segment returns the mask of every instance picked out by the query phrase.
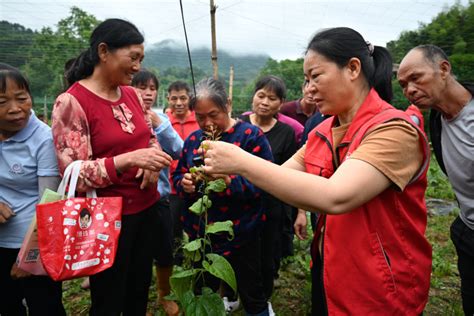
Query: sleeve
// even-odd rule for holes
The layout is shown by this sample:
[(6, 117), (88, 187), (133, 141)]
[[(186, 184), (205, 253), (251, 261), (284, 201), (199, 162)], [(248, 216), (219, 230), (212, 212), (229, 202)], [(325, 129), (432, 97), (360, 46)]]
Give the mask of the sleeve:
[(131, 87), (128, 88), (132, 89), (135, 94), (136, 95), (144, 116), (146, 123), (150, 130), (150, 133), (149, 148), (154, 147), (155, 147), (161, 150), (161, 147), (157, 139), (157, 137), (153, 128), (152, 124), (151, 119), (147, 113), (147, 109), (142, 99), (140, 94), (135, 88)]
[(37, 177), (52, 177), (59, 176), (58, 163), (54, 148), (51, 132), (48, 127), (47, 137), (43, 139), (40, 146), (38, 146), (38, 150), (36, 154), (37, 156)]
[(305, 165), (304, 159), (306, 147), (306, 144), (304, 144), (292, 157), (294, 160), (303, 166)]
[[(52, 119), (52, 131), (56, 154), (60, 173), (62, 174), (67, 166), (72, 162), (78, 160), (85, 160), (82, 164), (79, 178), (77, 186), (77, 190), (82, 192), (90, 190), (92, 188), (100, 188), (108, 186), (112, 184), (112, 180), (107, 171), (106, 164), (106, 159), (108, 164), (113, 163), (113, 158), (92, 159), (92, 149), (90, 139), (90, 133), (86, 115), (81, 106), (75, 97), (68, 93), (63, 93), (57, 98), (53, 108)], [(113, 178), (117, 178), (116, 174)]]
[[(185, 173), (188, 173), (191, 166), (188, 163), (187, 155), (193, 152), (193, 146), (189, 136), (184, 142), (182, 151), (176, 168), (172, 174), (172, 181), (177, 193), (181, 196), (185, 195), (186, 196), (193, 196), (196, 194), (189, 194), (184, 191), (181, 185), (181, 181)], [(195, 135), (191, 134), (190, 136)]]
[[(252, 154), (268, 161), (273, 161), (273, 158), (270, 145), (267, 139), (262, 131), (254, 126), (247, 142), (241, 144), (245, 144), (243, 148), (246, 151)], [(228, 191), (228, 195), (233, 195), (231, 196), (237, 197), (241, 196), (242, 199), (249, 199), (254, 198), (256, 194), (262, 192), (259, 188), (255, 186), (249, 181), (245, 178), (239, 175), (230, 175), (231, 182), (227, 189)]]
[(59, 185), (60, 181), (61, 180), (59, 176), (41, 176), (39, 177), (38, 178), (38, 188), (39, 198), (41, 199), (45, 190), (47, 188), (51, 190), (56, 191)]
[(417, 130), (409, 123), (401, 120), (397, 120), (382, 124), (369, 133), (362, 141), (358, 148), (352, 153), (349, 159), (357, 159), (365, 161), (375, 167), (394, 183), (397, 188), (402, 191), (405, 187), (417, 173), (423, 163), (424, 156), (420, 141), (420, 136)]
[(171, 124), (166, 114), (159, 114), (160, 118), (162, 122), (156, 129), (155, 127), (155, 133), (160, 144), (163, 150), (169, 154), (173, 159), (178, 159), (181, 153), (183, 146), (183, 141), (179, 135), (174, 129)]

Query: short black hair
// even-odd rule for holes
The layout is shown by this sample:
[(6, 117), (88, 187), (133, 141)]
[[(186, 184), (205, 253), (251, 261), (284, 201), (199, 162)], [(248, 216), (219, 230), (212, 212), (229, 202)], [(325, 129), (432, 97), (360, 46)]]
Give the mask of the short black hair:
[(83, 218), (81, 217), (89, 216), (89, 217), (91, 216), (90, 212), (87, 208), (83, 208), (80, 213), (80, 217)]
[(32, 99), (31, 91), (29, 87), (29, 83), (26, 77), (16, 68), (8, 64), (4, 63), (0, 63), (0, 92), (5, 93), (7, 89), (7, 79), (14, 81), (20, 89), (25, 89)]
[(157, 91), (159, 88), (159, 81), (157, 77), (153, 72), (146, 69), (141, 69), (139, 72), (134, 75), (132, 81), (131, 86), (136, 87), (139, 85), (146, 85), (151, 79), (154, 83)]
[(255, 85), (254, 94), (259, 90), (261, 89), (265, 89), (275, 93), (278, 98), (283, 101), (286, 99), (286, 86), (283, 80), (279, 77), (272, 75), (268, 75), (259, 79)]
[(189, 85), (185, 82), (181, 81), (176, 81), (172, 83), (171, 83), (168, 88), (168, 94), (172, 92), (170, 91), (175, 91), (186, 90), (187, 94), (190, 95), (190, 89)]

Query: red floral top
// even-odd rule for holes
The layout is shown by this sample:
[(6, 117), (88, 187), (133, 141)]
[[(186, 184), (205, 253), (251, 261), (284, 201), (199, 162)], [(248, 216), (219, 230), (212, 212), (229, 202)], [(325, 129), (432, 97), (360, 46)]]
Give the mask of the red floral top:
[(142, 191), (139, 187), (142, 179), (135, 179), (138, 168), (132, 168), (118, 174), (115, 168), (113, 156), (143, 148), (155, 146), (161, 148), (151, 127), (151, 122), (146, 114), (144, 105), (139, 95), (132, 87), (120, 86), (121, 95), (120, 99), (114, 102), (104, 99), (93, 93), (77, 82), (57, 98), (53, 109), (52, 122), (52, 130), (60, 172), (62, 173), (69, 164), (76, 160), (83, 160), (79, 180), (77, 186), (77, 191), (84, 192), (96, 187), (98, 196), (123, 196), (123, 214), (129, 214), (136, 213), (147, 208), (160, 198), (155, 186)]

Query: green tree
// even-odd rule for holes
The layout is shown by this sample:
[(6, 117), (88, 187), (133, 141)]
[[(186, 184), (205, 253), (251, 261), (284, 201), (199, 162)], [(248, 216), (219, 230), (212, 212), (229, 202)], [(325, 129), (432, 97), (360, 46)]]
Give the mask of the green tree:
[(452, 65), (453, 72), (457, 77), (461, 81), (469, 81), (474, 82), (474, 54), (456, 54), (451, 56), (450, 57), (450, 61)]
[(418, 45), (425, 44), (433, 44), (442, 48), (448, 55), (459, 54), (463, 54), (474, 51), (474, 2), (470, 0), (467, 6), (463, 6), (458, 0), (453, 6), (447, 8), (436, 16), (429, 24), (421, 24), (417, 30), (402, 32), (397, 40), (391, 41), (387, 43), (387, 47), (391, 53), (395, 62), (399, 63), (405, 54), (412, 48)]
[(234, 112), (238, 114), (246, 111), (251, 110), (251, 102), (254, 91), (254, 87), (257, 80), (261, 77), (267, 75), (274, 75), (283, 79), (287, 88), (287, 101), (301, 98), (302, 94), (302, 85), (304, 81), (303, 66), (303, 58), (295, 60), (288, 60), (277, 61), (273, 59), (268, 59), (265, 65), (254, 79), (244, 86), (238, 89), (234, 97)]
[(19, 24), (13, 24), (6, 21), (0, 21), (0, 60), (15, 67), (22, 67), (27, 61), (27, 56), (26, 52), (32, 44), (35, 34), (31, 29), (28, 29)]
[(31, 82), (33, 96), (47, 96), (53, 100), (64, 88), (64, 84), (63, 75), (65, 62), (69, 59), (77, 56), (80, 52), (88, 47), (88, 40), (92, 31), (99, 22), (95, 17), (76, 7), (72, 7), (70, 15), (64, 19), (60, 20), (55, 31), (49, 27), (45, 27), (35, 36), (28, 53), (28, 62), (22, 67)]

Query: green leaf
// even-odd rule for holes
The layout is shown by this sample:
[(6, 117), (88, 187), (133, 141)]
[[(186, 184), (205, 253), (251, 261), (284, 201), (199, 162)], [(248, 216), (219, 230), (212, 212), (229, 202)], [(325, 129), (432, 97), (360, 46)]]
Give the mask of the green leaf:
[(186, 316), (187, 315), (191, 315), (193, 314), (188, 314), (188, 309), (189, 307), (194, 305), (195, 303), (195, 296), (192, 290), (187, 290), (189, 291), (184, 292), (180, 300), (181, 301), (181, 305), (184, 307)]
[(223, 302), (221, 298), (218, 294), (213, 292), (211, 289), (204, 287), (202, 290), (202, 295), (195, 296), (191, 293), (185, 293), (182, 303), (184, 307), (186, 315), (201, 316), (226, 316), (225, 309)]
[(224, 191), (227, 186), (224, 180), (225, 179), (218, 179), (209, 182), (206, 187), (206, 194), (210, 192), (210, 191), (219, 192), (220, 192)]
[(203, 269), (194, 269), (192, 270), (185, 270), (174, 272), (170, 278), (170, 282), (171, 288), (174, 294), (181, 300), (183, 299), (183, 295), (188, 291), (193, 288), (194, 282), (194, 276)]
[(191, 261), (196, 262), (200, 261), (202, 257), (200, 249), (202, 249), (204, 244), (206, 243), (205, 239), (199, 238), (186, 244), (182, 246), (185, 257)]
[(184, 245), (183, 248), (184, 249), (191, 252), (195, 251), (201, 248), (203, 243), (204, 239), (200, 238), (198, 238)]
[(204, 197), (198, 199), (190, 208), (189, 206), (189, 210), (198, 215), (200, 215), (212, 206), (212, 202), (207, 195), (202, 196)]
[(231, 238), (229, 239), (234, 239), (233, 222), (229, 220), (228, 220), (224, 222), (216, 222), (206, 227), (206, 234), (216, 234), (222, 232), (228, 232)]
[(192, 174), (197, 172), (202, 171), (202, 167), (198, 167), (194, 166), (189, 169), (190, 173), (192, 173)]
[(212, 263), (204, 260), (202, 263), (204, 269), (213, 275), (224, 281), (236, 292), (237, 288), (235, 274), (233, 269), (229, 262), (222, 256), (215, 254), (206, 254), (206, 258)]
[(191, 262), (198, 262), (202, 259), (200, 251), (194, 251), (192, 252), (185, 250), (183, 252), (185, 258)]

